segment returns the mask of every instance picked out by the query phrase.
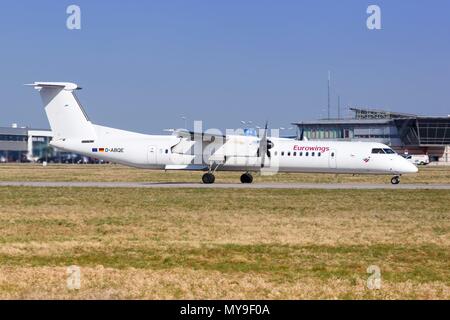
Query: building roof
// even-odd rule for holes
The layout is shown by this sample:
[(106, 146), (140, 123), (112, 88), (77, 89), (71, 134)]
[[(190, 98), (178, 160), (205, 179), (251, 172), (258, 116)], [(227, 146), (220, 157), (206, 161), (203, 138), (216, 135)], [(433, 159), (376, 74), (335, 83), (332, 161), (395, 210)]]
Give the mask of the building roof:
[(351, 125), (360, 124), (379, 124), (377, 125), (387, 124), (392, 122), (392, 119), (320, 119), (322, 120), (310, 121), (306, 121), (291, 123), (294, 125), (344, 125), (353, 124)]
[(0, 134), (7, 135), (28, 135), (28, 131), (32, 131), (36, 133), (46, 133), (50, 132), (51, 134), (51, 130), (49, 129), (42, 129), (23, 127), (16, 127), (18, 128), (12, 127), (0, 127)]
[(381, 119), (322, 119), (313, 121), (309, 121), (293, 122), (292, 125), (298, 125), (296, 126), (307, 125), (359, 125), (357, 124), (365, 125), (369, 124), (376, 125), (388, 124), (393, 123), (396, 121), (416, 119), (420, 121), (433, 120), (440, 120), (445, 123), (450, 123), (450, 117), (426, 116), (414, 116), (416, 117), (403, 118)]
[(306, 125), (359, 125), (357, 124), (365, 125), (369, 124), (378, 125), (386, 124), (394, 122), (393, 120), (409, 119), (428, 120), (426, 119), (435, 120), (442, 120), (446, 122), (450, 122), (450, 116), (445, 117), (443, 116), (421, 116), (413, 114), (396, 112), (381, 110), (377, 109), (359, 108), (350, 108), (350, 110), (354, 112), (354, 118), (334, 119), (323, 119), (312, 121), (304, 121), (291, 123), (294, 125), (299, 125), (297, 126)]
[(414, 118), (418, 116), (414, 114), (412, 114), (395, 112), (383, 110), (376, 109), (362, 108), (348, 108), (355, 113), (355, 119), (384, 119), (407, 118)]
[(27, 135), (28, 129), (26, 128), (22, 128), (4, 127), (0, 127), (0, 134), (7, 135)]

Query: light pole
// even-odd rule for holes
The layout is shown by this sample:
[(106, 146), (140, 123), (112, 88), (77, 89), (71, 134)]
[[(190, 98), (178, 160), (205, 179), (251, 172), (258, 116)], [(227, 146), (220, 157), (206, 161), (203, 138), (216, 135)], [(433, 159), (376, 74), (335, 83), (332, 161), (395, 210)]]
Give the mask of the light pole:
[(181, 119), (184, 120), (184, 129), (188, 130), (187, 129), (187, 117), (183, 115), (182, 114)]

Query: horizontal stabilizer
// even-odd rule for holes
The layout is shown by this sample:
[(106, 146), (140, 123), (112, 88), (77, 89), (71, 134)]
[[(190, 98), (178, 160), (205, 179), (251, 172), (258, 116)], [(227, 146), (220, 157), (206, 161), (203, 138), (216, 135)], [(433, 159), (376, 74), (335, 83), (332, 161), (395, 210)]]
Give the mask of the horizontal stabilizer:
[(74, 90), (78, 90), (82, 89), (78, 85), (74, 83), (64, 82), (35, 82), (31, 84), (24, 84), (27, 86), (32, 86), (36, 88), (36, 89), (47, 88), (59, 88), (70, 91)]

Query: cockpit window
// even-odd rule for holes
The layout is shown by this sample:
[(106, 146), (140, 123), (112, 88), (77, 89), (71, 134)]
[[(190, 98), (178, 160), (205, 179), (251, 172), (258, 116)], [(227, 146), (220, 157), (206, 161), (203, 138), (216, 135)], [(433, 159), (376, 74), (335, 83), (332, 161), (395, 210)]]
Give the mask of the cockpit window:
[(383, 154), (386, 153), (382, 150), (384, 149), (379, 148), (376, 148), (372, 149), (372, 154)]
[(383, 149), (386, 154), (395, 154), (395, 153), (392, 149), (388, 148), (385, 148)]

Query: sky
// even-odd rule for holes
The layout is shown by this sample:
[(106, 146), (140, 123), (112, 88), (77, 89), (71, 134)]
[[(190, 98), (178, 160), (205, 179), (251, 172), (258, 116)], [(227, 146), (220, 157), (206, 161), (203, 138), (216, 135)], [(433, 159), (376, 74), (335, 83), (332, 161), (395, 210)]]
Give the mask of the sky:
[[(332, 75), (331, 116), (336, 117), (337, 95), (341, 97), (342, 115), (349, 116), (348, 106), (359, 106), (426, 115), (450, 115), (450, 0), (399, 0), (393, 1), (337, 0), (156, 0), (150, 1), (50, 0), (28, 1), (15, 0), (2, 3), (0, 13), (0, 126), (9, 126), (14, 123), (35, 128), (49, 128), (38, 93), (22, 84), (38, 81), (54, 81), (75, 82), (84, 88), (76, 93), (92, 121), (102, 125), (146, 133), (161, 133), (163, 129), (184, 127), (182, 116), (187, 117), (190, 128), (193, 120), (203, 120), (203, 128), (239, 128), (242, 120), (261, 125), (267, 120), (271, 127), (289, 127), (291, 122), (324, 118), (327, 114), (327, 77), (329, 69)], [(69, 30), (66, 26), (67, 6), (77, 4), (81, 10), (81, 30)], [(368, 17), (367, 6), (377, 4), (381, 10), (381, 30), (368, 30), (366, 23)]]

